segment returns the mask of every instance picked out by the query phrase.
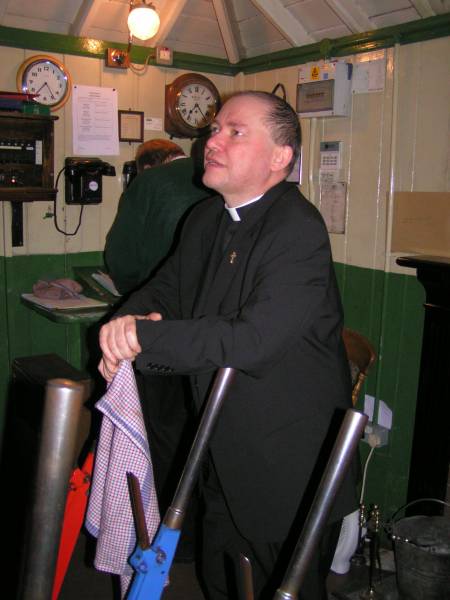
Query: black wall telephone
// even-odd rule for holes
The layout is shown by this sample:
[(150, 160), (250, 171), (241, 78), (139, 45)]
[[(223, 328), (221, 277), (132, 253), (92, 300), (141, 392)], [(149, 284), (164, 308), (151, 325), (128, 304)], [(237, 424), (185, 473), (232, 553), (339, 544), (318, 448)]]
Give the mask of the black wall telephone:
[(102, 176), (116, 176), (115, 167), (99, 158), (67, 157), (65, 160), (65, 200), (66, 204), (97, 204), (102, 202)]

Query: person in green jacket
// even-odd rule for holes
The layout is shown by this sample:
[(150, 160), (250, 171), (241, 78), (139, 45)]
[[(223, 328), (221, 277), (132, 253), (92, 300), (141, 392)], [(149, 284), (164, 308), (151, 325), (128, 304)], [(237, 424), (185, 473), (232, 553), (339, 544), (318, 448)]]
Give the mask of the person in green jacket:
[(137, 288), (149, 278), (165, 259), (175, 241), (179, 223), (189, 208), (198, 201), (211, 195), (210, 191), (201, 184), (201, 172), (197, 173), (194, 159), (186, 156), (181, 148), (176, 144), (167, 140), (155, 139), (144, 143), (138, 149), (136, 156), (138, 174), (121, 197), (117, 214), (106, 239), (104, 258), (109, 274), (120, 294), (127, 294)]
[[(192, 205), (213, 193), (201, 184), (203, 165), (203, 147), (200, 139), (193, 147), (192, 157), (187, 157), (178, 145), (168, 140), (156, 139), (145, 142), (139, 147), (136, 154), (137, 175), (122, 195), (116, 217), (107, 236), (104, 257), (108, 271), (120, 294), (127, 294), (140, 286), (157, 270), (176, 243), (178, 229), (185, 214)], [(195, 433), (195, 425), (191, 406), (192, 398), (188, 382), (181, 376), (168, 376), (143, 375), (137, 372), (136, 377), (151, 452), (156, 489), (160, 511), (163, 517), (170, 504)], [(193, 560), (195, 552), (197, 502), (194, 496), (184, 522), (183, 531), (175, 558), (178, 563)]]

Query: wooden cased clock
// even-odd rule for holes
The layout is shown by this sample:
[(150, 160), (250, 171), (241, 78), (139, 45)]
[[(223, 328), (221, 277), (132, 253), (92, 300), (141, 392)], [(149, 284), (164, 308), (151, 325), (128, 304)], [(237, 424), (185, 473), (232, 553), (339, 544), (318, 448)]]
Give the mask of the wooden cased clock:
[(186, 138), (198, 137), (206, 133), (210, 124), (214, 119), (220, 107), (220, 95), (214, 84), (206, 77), (200, 74), (190, 73), (178, 77), (170, 84), (165, 87), (165, 114), (164, 127), (166, 132), (173, 137)]
[(19, 67), (17, 73), (17, 89), (21, 92), (35, 95), (34, 101), (49, 106), (52, 111), (57, 110), (65, 104), (70, 96), (72, 83), (70, 74), (64, 64), (54, 57), (46, 55), (35, 55), (24, 61)]

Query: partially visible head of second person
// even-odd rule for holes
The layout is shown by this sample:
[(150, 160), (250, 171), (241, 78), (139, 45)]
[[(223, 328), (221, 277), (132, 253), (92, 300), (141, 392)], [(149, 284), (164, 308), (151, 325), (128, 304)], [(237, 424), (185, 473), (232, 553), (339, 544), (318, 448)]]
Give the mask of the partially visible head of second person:
[(169, 140), (163, 139), (152, 139), (141, 144), (137, 149), (135, 159), (136, 160), (137, 172), (140, 173), (145, 169), (154, 167), (169, 162), (175, 158), (185, 156), (183, 149), (177, 144)]

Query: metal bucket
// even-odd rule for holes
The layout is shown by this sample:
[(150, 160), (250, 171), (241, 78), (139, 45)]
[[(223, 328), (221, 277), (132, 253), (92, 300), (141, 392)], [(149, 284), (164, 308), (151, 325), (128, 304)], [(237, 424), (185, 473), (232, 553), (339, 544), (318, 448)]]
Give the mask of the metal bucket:
[(442, 516), (414, 516), (401, 519), (396, 522), (391, 522), (391, 533), (394, 546), (399, 597), (403, 600), (450, 600), (450, 518)]

